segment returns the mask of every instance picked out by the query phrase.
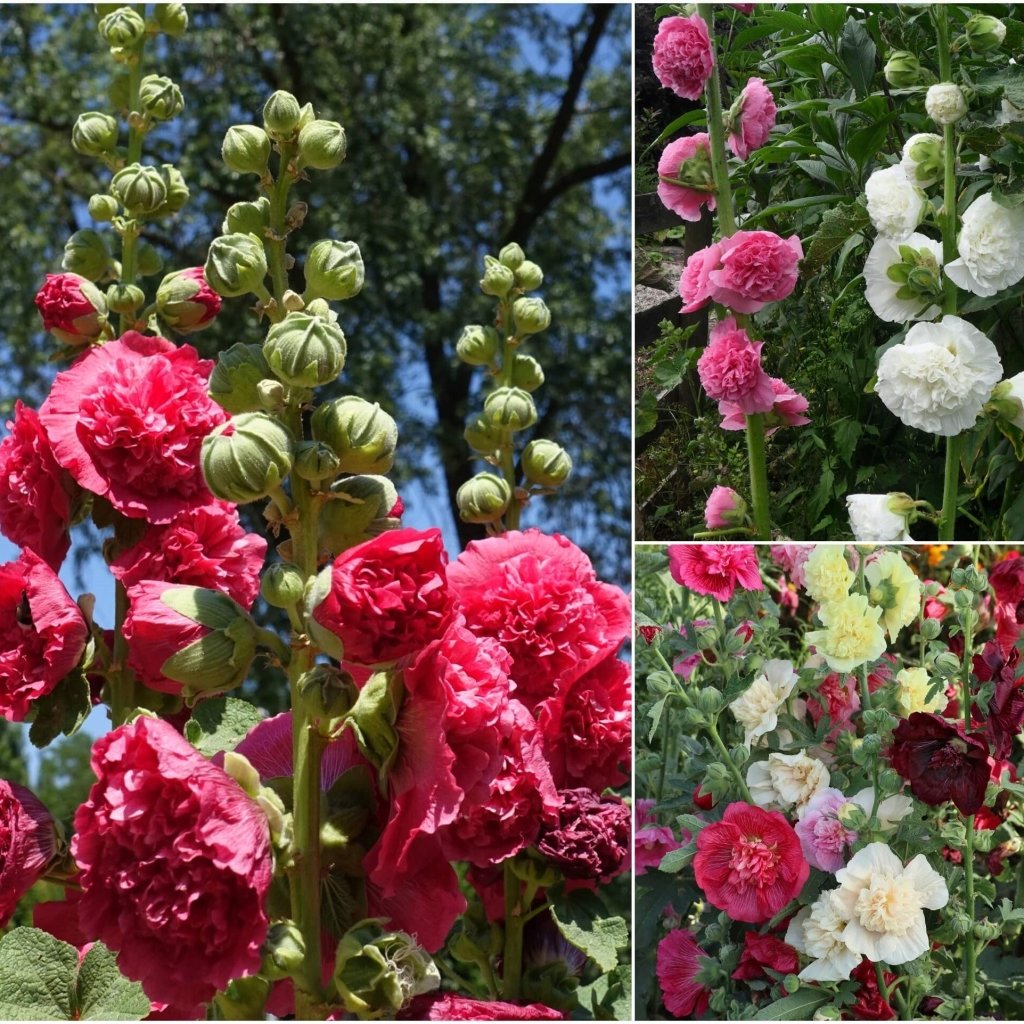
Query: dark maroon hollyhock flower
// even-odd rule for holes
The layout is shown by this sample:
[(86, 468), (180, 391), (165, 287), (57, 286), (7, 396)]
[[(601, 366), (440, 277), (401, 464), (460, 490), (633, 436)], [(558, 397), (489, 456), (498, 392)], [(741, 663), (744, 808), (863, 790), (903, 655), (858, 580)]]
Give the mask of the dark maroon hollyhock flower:
[(601, 797), (592, 790), (582, 788), (560, 791), (562, 803), (558, 813), (558, 824), (543, 827), (536, 849), (545, 856), (568, 878), (607, 880), (622, 872), (628, 864), (631, 831), (629, 808), (616, 796)]
[(1024, 630), (1024, 558), (1016, 557), (1008, 557), (989, 571), (989, 582), (996, 596), (996, 605), (995, 609), (997, 642), (1006, 653), (1014, 646)]
[[(865, 958), (851, 973), (851, 979), (859, 981), (860, 985), (855, 1003), (842, 1017), (847, 1020), (862, 1020), (885, 1021), (896, 1019), (896, 1014), (878, 987), (875, 964)], [(896, 978), (895, 974), (885, 971), (882, 977), (887, 988)]]
[(950, 799), (964, 815), (974, 814), (982, 807), (989, 776), (988, 750), (982, 734), (974, 732), (967, 734), (961, 721), (952, 723), (933, 713), (915, 712), (897, 726), (889, 756), (893, 768), (909, 782), (912, 794), (933, 807)]
[(769, 935), (762, 935), (749, 930), (744, 937), (744, 946), (738, 966), (731, 975), (733, 980), (774, 981), (765, 968), (784, 975), (797, 972), (799, 968), (799, 956), (794, 948), (775, 936)]
[(918, 1005), (918, 1009), (923, 1016), (935, 1016), (938, 1009), (942, 1004), (943, 1000), (935, 996), (924, 996)]
[(986, 731), (990, 739), (993, 757), (999, 760), (1007, 758), (1024, 719), (1024, 677), (1018, 678), (1020, 657), (1020, 651), (1015, 647), (1004, 653), (997, 642), (989, 642), (973, 659), (973, 670), (980, 682), (994, 682), (995, 688), (985, 716), (977, 714), (977, 724)]

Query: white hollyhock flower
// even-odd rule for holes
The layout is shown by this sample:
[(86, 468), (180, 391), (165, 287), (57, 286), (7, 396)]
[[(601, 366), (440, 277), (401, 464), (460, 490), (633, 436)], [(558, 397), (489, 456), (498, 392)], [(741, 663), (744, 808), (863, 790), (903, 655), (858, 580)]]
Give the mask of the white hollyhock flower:
[[(881, 800), (874, 812), (882, 831), (893, 831), (902, 819), (911, 813), (913, 809), (913, 802), (911, 798), (900, 794)], [(862, 808), (869, 818), (875, 805), (875, 790), (871, 787), (867, 787), (850, 798), (855, 803)]]
[(967, 112), (968, 108), (967, 103), (962, 91), (955, 83), (944, 82), (931, 85), (926, 93), (925, 108), (928, 116), (939, 125), (952, 124), (961, 119)]
[(800, 910), (791, 920), (784, 941), (800, 952), (816, 959), (798, 974), (801, 979), (809, 981), (835, 982), (849, 979), (851, 972), (861, 961), (861, 956), (850, 949), (842, 936), (849, 922), (838, 899), (839, 890), (828, 890), (821, 893), (815, 903)]
[(865, 185), (865, 193), (868, 213), (874, 227), (879, 234), (896, 241), (903, 241), (911, 235), (923, 218), (926, 207), (926, 200), (922, 192), (910, 182), (899, 164), (872, 172)]
[(913, 503), (909, 496), (897, 491), (886, 494), (853, 494), (847, 496), (846, 501), (854, 539), (859, 542), (876, 542), (881, 543), (912, 541), (908, 531), (907, 515)]
[(1024, 108), (1017, 106), (1004, 97), (1001, 102), (1001, 112), (997, 114), (995, 120), (997, 124), (1006, 124), (1024, 121)]
[(831, 775), (824, 763), (807, 755), (805, 750), (792, 755), (771, 753), (766, 761), (753, 762), (748, 768), (746, 781), (754, 802), (763, 807), (775, 806), (785, 810), (795, 806), (798, 818), (802, 818), (808, 802), (819, 790), (828, 787)]
[(933, 321), (941, 312), (942, 284), (940, 269), (943, 263), (941, 243), (934, 241), (915, 231), (901, 243), (880, 235), (873, 244), (864, 265), (865, 296), (872, 309), (879, 318), (888, 322), (903, 323), (915, 320)]
[(942, 137), (934, 133), (919, 133), (910, 137), (903, 146), (901, 165), (908, 180), (922, 188), (926, 188), (935, 183), (943, 176), (944, 170)]
[(730, 703), (729, 707), (737, 721), (745, 730), (745, 743), (748, 747), (753, 745), (754, 741), (774, 730), (778, 723), (778, 712), (790, 695), (798, 679), (790, 661), (773, 659), (764, 662), (763, 671), (740, 697)]
[(953, 436), (973, 426), (1003, 372), (996, 348), (982, 332), (961, 318), (947, 315), (937, 323), (918, 323), (909, 329), (903, 342), (887, 350), (880, 359), (875, 390), (888, 409), (907, 425), (941, 436)]
[(923, 854), (916, 855), (906, 867), (885, 843), (876, 842), (868, 845), (856, 853), (846, 866), (835, 873), (840, 885), (835, 901), (838, 914), (848, 920), (841, 937), (852, 952), (867, 956), (873, 962), (883, 961), (894, 966), (912, 961), (929, 949), (929, 942), (923, 910), (939, 909), (948, 903), (949, 895), (945, 881), (930, 865)]
[(950, 262), (945, 269), (947, 274), (959, 287), (979, 296), (993, 296), (1024, 278), (1024, 207), (1009, 208), (998, 205), (989, 193), (978, 197), (964, 213), (957, 245), (959, 258)]

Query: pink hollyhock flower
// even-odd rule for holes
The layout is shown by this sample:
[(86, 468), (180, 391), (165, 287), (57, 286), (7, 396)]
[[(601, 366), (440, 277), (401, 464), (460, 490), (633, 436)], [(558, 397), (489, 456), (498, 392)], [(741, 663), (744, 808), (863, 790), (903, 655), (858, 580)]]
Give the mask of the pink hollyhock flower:
[(707, 826), (698, 834), (696, 855), (693, 863), (696, 882), (712, 905), (727, 912), (733, 920), (756, 923), (770, 919), (800, 892), (809, 875), (810, 868), (803, 855), (799, 838), (782, 814), (743, 803), (732, 803), (726, 810), (722, 821)]
[(641, 828), (649, 824), (657, 824), (657, 818), (653, 811), (657, 801), (649, 798), (637, 798), (634, 803), (634, 807), (636, 819), (636, 827)]
[(996, 620), (996, 638), (1004, 653), (1009, 651), (1016, 643), (1024, 630), (1024, 559), (1017, 557), (1008, 557), (992, 568), (989, 574), (989, 582), (996, 596), (995, 616)]
[(706, 24), (699, 14), (695, 13), (687, 17), (667, 17), (660, 22), (653, 46), (653, 69), (661, 84), (683, 98), (693, 100), (699, 99), (714, 65), (714, 53)]
[(738, 965), (731, 975), (732, 980), (765, 981), (774, 984), (774, 979), (768, 974), (766, 969), (785, 975), (798, 973), (799, 967), (799, 956), (798, 951), (782, 940), (772, 935), (761, 935), (749, 930), (744, 936), (744, 945)]
[[(800, 426), (812, 422), (804, 415), (809, 405), (807, 398), (793, 391), (781, 378), (768, 378), (774, 397), (773, 403), (765, 417), (766, 436), (770, 436), (780, 426)], [(720, 425), (723, 430), (743, 430), (746, 426), (745, 410), (738, 404), (724, 400), (719, 405), (719, 412), (724, 416)]]
[(753, 77), (748, 80), (732, 110), (738, 111), (727, 138), (728, 146), (738, 158), (745, 160), (755, 150), (765, 144), (775, 123), (777, 109), (771, 92), (760, 77)]
[(539, 1003), (520, 1004), (498, 1001), (484, 1001), (469, 998), (452, 993), (417, 996), (407, 1009), (402, 1011), (402, 1019), (438, 1021), (482, 1021), (561, 1020), (568, 1019), (564, 1013)]
[(670, 574), (676, 582), (695, 592), (714, 597), (723, 603), (731, 598), (737, 587), (748, 590), (763, 590), (756, 550), (752, 544), (680, 544), (668, 546)]
[(629, 807), (617, 796), (602, 796), (587, 787), (560, 791), (561, 804), (557, 821), (542, 827), (536, 847), (565, 877), (606, 882), (628, 868), (631, 828)]
[(82, 613), (52, 569), (32, 551), (25, 549), (17, 560), (0, 565), (0, 716), (10, 721), (22, 722), (36, 700), (50, 693), (80, 662), (88, 637), (88, 627)]
[(719, 241), (719, 266), (707, 271), (712, 300), (737, 312), (746, 313), (757, 312), (769, 303), (782, 300), (793, 292), (798, 278), (798, 263), (804, 257), (800, 239), (795, 235), (785, 239), (770, 231), (745, 231), (741, 230)]
[(748, 15), (752, 14), (756, 8), (756, 4), (752, 3), (731, 3), (729, 5), (741, 13)]
[(59, 466), (36, 411), (15, 401), (15, 419), (7, 423), (9, 434), (0, 444), (0, 529), (14, 544), (34, 550), (55, 572), (59, 569), (70, 546), (68, 531), (72, 516), (72, 507), (79, 497), (79, 490), (68, 473)]
[(941, 620), (949, 613), (951, 605), (942, 600), (948, 593), (947, 589), (936, 581), (928, 579), (923, 581), (923, 586), (934, 585), (938, 586), (938, 591), (935, 595), (925, 598), (924, 607), (924, 614), (926, 618)]
[(672, 830), (665, 826), (649, 824), (637, 828), (634, 837), (634, 871), (638, 877), (649, 870), (658, 868), (665, 855), (673, 850), (680, 848), (683, 844), (677, 841)]
[[(662, 153), (658, 166), (659, 181), (657, 193), (663, 204), (686, 221), (695, 222), (700, 220), (704, 205), (710, 211), (715, 211), (716, 203), (711, 172), (709, 138), (708, 133), (698, 133), (672, 141)], [(694, 180), (695, 184), (702, 178), (706, 187), (699, 188), (675, 183), (678, 181)], [(686, 173), (691, 169), (695, 171), (691, 174)]]
[(679, 293), (685, 302), (681, 308), (680, 313), (692, 313), (702, 308), (712, 297), (710, 272), (720, 266), (721, 243), (714, 243), (709, 246), (690, 255), (681, 275), (679, 285)]
[(200, 359), (192, 346), (176, 346), (166, 339), (129, 332), (117, 340), (91, 350), (56, 378), (39, 414), (58, 461), (82, 487), (107, 499), (122, 515), (165, 524), (184, 509), (211, 503), (212, 499), (202, 476), (199, 457), (203, 437), (228, 417), (207, 395), (207, 382), (214, 362)]
[(806, 586), (805, 567), (806, 562), (813, 550), (813, 546), (804, 544), (772, 544), (770, 550), (772, 559), (781, 566), (792, 581), (798, 586), (802, 588)]
[(66, 344), (80, 346), (91, 344), (99, 338), (106, 323), (106, 313), (105, 304), (99, 292), (87, 279), (72, 273), (64, 273), (56, 275), (47, 274), (45, 282), (35, 297), (35, 304), (42, 318), (44, 329), (52, 333)]
[(268, 543), (259, 535), (247, 533), (241, 526), (236, 505), (214, 499), (207, 505), (181, 512), (168, 523), (149, 527), (140, 540), (111, 563), (111, 572), (127, 589), (144, 580), (169, 582), (199, 586), (224, 592), (246, 609), (250, 609), (259, 593), (261, 571)]
[(745, 517), (746, 506), (739, 494), (734, 489), (720, 485), (713, 489), (706, 504), (704, 516), (707, 529), (722, 529), (737, 525)]
[(232, 980), (260, 970), (260, 948), (269, 926), (263, 905), (273, 874), (268, 824), (263, 812), (232, 778), (197, 753), (168, 723), (144, 716), (101, 737), (93, 747), (92, 766), (98, 780), (76, 815), (71, 850), (81, 870), (80, 917), (84, 931), (118, 952), (118, 966), (127, 977), (140, 981), (149, 998), (197, 1011)]
[(567, 687), (604, 658), (615, 652), (631, 631), (629, 599), (617, 587), (598, 581), (588, 557), (566, 537), (531, 529), (524, 532), (513, 531), (471, 543), (448, 569), (449, 583), (465, 614), (467, 626), (475, 635), (495, 637), (513, 657), (511, 676), (516, 686), (516, 697), (529, 707)]
[(363, 665), (385, 664), (412, 654), (443, 634), (451, 619), (449, 588), (445, 573), (447, 559), (440, 530), (401, 529), (387, 532), (340, 553), (330, 568), (330, 589), (312, 613), (315, 621), (342, 640), (345, 660)]
[(762, 368), (760, 354), (763, 342), (752, 342), (745, 330), (738, 328), (733, 318), (729, 318), (712, 329), (709, 344), (698, 360), (697, 369), (704, 390), (712, 400), (736, 404), (746, 413), (766, 412), (772, 408), (775, 397), (769, 378)]
[(546, 753), (556, 785), (564, 788), (585, 785), (597, 791), (618, 786), (627, 781), (631, 755), (631, 698), (629, 665), (612, 655), (596, 665), (565, 690), (541, 703), (536, 710)]
[(825, 788), (815, 793), (808, 803), (802, 819), (797, 822), (795, 828), (804, 856), (811, 866), (834, 874), (845, 865), (847, 851), (857, 839), (857, 832), (844, 826), (838, 816), (842, 807), (851, 802), (839, 789)]
[(42, 875), (56, 850), (56, 830), (50, 813), (34, 794), (22, 786), (0, 779), (0, 929), (9, 922), (19, 901)]
[(814, 693), (807, 696), (806, 707), (808, 715), (816, 727), (823, 714), (827, 712), (831, 725), (828, 740), (831, 744), (840, 734), (852, 730), (852, 715), (861, 709), (856, 676), (848, 674), (829, 673), (818, 685)]
[(711, 992), (695, 980), (707, 955), (697, 944), (694, 935), (687, 930), (675, 929), (659, 942), (657, 953), (656, 970), (665, 1007), (674, 1017), (687, 1019), (702, 1015), (707, 1009)]
[(182, 334), (192, 333), (210, 325), (221, 310), (221, 296), (211, 288), (206, 280), (204, 267), (191, 267), (166, 276), (157, 291), (156, 300), (158, 314), (162, 322)]

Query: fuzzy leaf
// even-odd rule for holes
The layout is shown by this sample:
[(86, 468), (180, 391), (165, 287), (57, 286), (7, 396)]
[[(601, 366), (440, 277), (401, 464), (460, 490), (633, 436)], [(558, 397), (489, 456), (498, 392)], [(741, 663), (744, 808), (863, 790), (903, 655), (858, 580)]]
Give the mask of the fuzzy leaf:
[(203, 756), (210, 757), (217, 753), (233, 750), (249, 731), (254, 726), (261, 720), (260, 712), (256, 707), (246, 701), (230, 697), (221, 697), (200, 702), (195, 708), (191, 717), (185, 725), (185, 737)]
[(581, 890), (573, 893), (563, 902), (552, 910), (552, 915), (564, 937), (584, 952), (605, 973), (617, 967), (619, 951), (627, 946), (629, 941), (629, 930), (626, 921), (620, 917), (605, 917), (607, 910), (597, 895)]
[(41, 748), (48, 746), (59, 734), (70, 736), (77, 732), (91, 711), (92, 706), (89, 684), (84, 674), (76, 668), (62, 679), (52, 691), (34, 702), (32, 723), (29, 733), (30, 740), (34, 746)]
[(79, 1020), (141, 1020), (148, 1016), (151, 1010), (151, 1005), (140, 984), (124, 977), (117, 967), (115, 954), (102, 943), (98, 942), (92, 946), (79, 967), (76, 990)]
[(860, 232), (869, 225), (870, 221), (865, 207), (859, 203), (849, 203), (829, 210), (823, 216), (818, 229), (810, 239), (801, 266), (801, 275), (806, 280), (812, 278), (822, 270), (829, 259), (840, 250), (852, 235)]
[(0, 1020), (71, 1020), (73, 1015), (73, 994), (78, 955), (75, 948), (38, 929), (19, 926), (0, 938)]
[(832, 993), (824, 992), (818, 989), (805, 988), (772, 1003), (766, 1006), (753, 1016), (753, 1020), (779, 1021), (788, 1020), (811, 1020), (816, 1010), (833, 999)]

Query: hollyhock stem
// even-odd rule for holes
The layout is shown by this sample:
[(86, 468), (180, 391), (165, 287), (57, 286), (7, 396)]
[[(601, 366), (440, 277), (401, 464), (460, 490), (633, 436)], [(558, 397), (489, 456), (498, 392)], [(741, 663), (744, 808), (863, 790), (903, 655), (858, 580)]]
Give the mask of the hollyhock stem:
[(959, 480), (960, 451), (962, 446), (963, 434), (947, 437), (943, 498), (938, 531), (940, 541), (951, 541), (955, 539), (955, 529)]
[(770, 520), (768, 508), (768, 491), (763, 413), (746, 415), (746, 437), (748, 453), (752, 509), (755, 539), (762, 541), (770, 540)]
[(283, 296), (288, 287), (287, 274), (285, 267), (286, 247), (286, 232), (287, 200), (292, 181), (288, 167), (295, 154), (296, 143), (281, 143), (280, 157), (278, 167), (278, 176), (270, 190), (270, 225), (272, 233), (266, 244), (267, 262), (273, 286), (273, 292), (277, 307), (276, 311), (270, 318), (276, 322), (284, 318), (285, 312), (283, 305)]
[[(859, 677), (861, 697), (862, 711), (870, 711), (872, 706), (868, 678), (868, 670), (866, 662), (859, 668)], [(858, 586), (860, 593), (866, 597), (868, 596), (865, 575), (865, 556), (858, 551)]]
[[(971, 927), (964, 936), (965, 1020), (973, 1020), (975, 1016), (975, 992), (976, 950), (973, 928), (975, 920), (974, 865), (974, 849), (975, 815), (967, 815), (965, 848), (963, 856), (965, 876), (965, 911)], [(962, 687), (961, 698), (963, 710), (965, 733), (971, 730), (971, 692), (970, 683), (973, 655), (972, 642), (973, 638), (972, 607), (968, 606), (964, 611), (963, 628), (964, 647), (962, 669)]]
[(738, 768), (733, 761), (725, 744), (718, 732), (716, 724), (713, 720), (709, 720), (708, 730), (711, 737), (733, 778), (745, 802), (753, 804), (753, 799), (744, 779)]
[(523, 929), (524, 925), (521, 902), (521, 882), (512, 869), (511, 859), (506, 859), (503, 868), (504, 873), (505, 933), (503, 959), (502, 998), (507, 1001), (515, 1001), (520, 998), (521, 990), (523, 939)]
[[(502, 338), (502, 359), (497, 382), (499, 387), (512, 387), (515, 355), (518, 339), (509, 333), (512, 323), (512, 304), (509, 298), (499, 300), (498, 329)], [(513, 495), (504, 517), (507, 530), (515, 530), (519, 528), (522, 503), (516, 495), (517, 484), (515, 469), (515, 459), (513, 443), (514, 434), (510, 431), (504, 434), (500, 450), (501, 456), (501, 472)]]
[(725, 144), (723, 108), (714, 31), (714, 7), (708, 4), (697, 4), (697, 11), (706, 24), (715, 57), (715, 63), (706, 85), (706, 92), (708, 107), (708, 130), (710, 154), (715, 185), (716, 209), (719, 219), (721, 236), (726, 237), (735, 233), (736, 229)]

